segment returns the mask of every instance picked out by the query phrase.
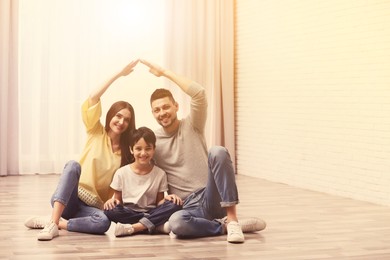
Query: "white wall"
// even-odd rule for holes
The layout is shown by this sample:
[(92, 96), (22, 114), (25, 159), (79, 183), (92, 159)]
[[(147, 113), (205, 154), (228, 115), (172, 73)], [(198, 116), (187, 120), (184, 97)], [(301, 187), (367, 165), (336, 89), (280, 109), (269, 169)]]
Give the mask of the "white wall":
[(334, 0), (327, 1), (317, 0), (280, 0), (274, 1), (236, 0), (236, 95), (237, 125), (237, 168), (239, 173), (310, 189), (386, 205), (390, 205), (390, 1)]

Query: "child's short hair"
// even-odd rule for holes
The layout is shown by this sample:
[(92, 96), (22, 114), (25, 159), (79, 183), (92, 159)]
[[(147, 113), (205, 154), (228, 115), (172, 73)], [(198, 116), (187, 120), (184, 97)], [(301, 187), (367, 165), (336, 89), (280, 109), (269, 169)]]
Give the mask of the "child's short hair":
[(130, 140), (130, 147), (132, 147), (142, 138), (144, 138), (145, 142), (152, 145), (153, 145), (154, 149), (156, 145), (156, 137), (154, 133), (150, 128), (146, 127), (139, 127), (139, 128), (133, 131)]

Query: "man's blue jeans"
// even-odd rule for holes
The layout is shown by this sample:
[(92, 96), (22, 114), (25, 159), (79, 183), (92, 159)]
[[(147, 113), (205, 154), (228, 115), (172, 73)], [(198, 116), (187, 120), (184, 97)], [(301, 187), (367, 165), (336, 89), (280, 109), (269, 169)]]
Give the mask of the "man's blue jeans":
[(81, 171), (81, 167), (79, 163), (75, 161), (69, 161), (64, 168), (57, 187), (51, 199), (51, 203), (53, 207), (55, 201), (62, 203), (65, 207), (62, 217), (68, 220), (67, 230), (69, 231), (96, 234), (103, 234), (109, 229), (111, 222), (107, 217), (102, 210), (89, 206), (78, 198), (78, 187)]
[(215, 146), (210, 149), (208, 156), (208, 179), (206, 187), (195, 192), (189, 195), (184, 201), (183, 210), (177, 211), (170, 217), (169, 222), (173, 233), (180, 238), (190, 238), (197, 237), (214, 236), (223, 234), (224, 230), (221, 223), (214, 219), (223, 218), (226, 214), (225, 207), (233, 206), (239, 203), (237, 186), (235, 180), (235, 174), (230, 156), (226, 148), (219, 146)]

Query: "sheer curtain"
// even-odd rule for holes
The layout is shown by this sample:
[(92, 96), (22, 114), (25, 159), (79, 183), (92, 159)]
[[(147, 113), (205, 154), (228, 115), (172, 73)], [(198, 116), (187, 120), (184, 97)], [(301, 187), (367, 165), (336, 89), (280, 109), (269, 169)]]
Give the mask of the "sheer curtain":
[[(155, 44), (161, 42), (163, 18), (161, 14), (162, 4), (159, 0), (144, 1), (128, 0), (66, 0), (20, 0), (20, 38), (19, 50), (21, 63), (19, 67), (20, 79), (19, 85), (20, 93), (20, 143), (19, 170), (21, 174), (48, 173), (60, 173), (64, 164), (71, 159), (78, 160), (85, 141), (85, 131), (82, 123), (80, 108), (91, 90), (101, 85), (131, 61), (143, 56), (161, 63), (162, 47)], [(118, 79), (102, 97), (103, 113), (101, 120), (104, 125), (105, 114), (112, 103), (118, 100), (126, 100), (134, 105), (137, 125), (150, 125), (143, 118), (153, 119), (148, 103), (149, 93), (141, 87), (148, 86), (152, 77), (140, 64), (130, 76)], [(147, 74), (149, 79), (142, 79)]]
[(1, 0), (0, 3), (0, 96), (0, 118), (1, 122), (0, 127), (0, 176), (10, 175), (14, 175), (18, 174), (18, 121), (18, 85), (17, 76), (18, 58), (17, 54), (18, 36), (18, 25), (17, 21), (18, 17), (18, 0)]
[[(206, 129), (208, 145), (222, 145), (228, 148), (231, 154), (233, 163), (235, 160), (235, 149), (234, 98), (234, 0), (217, 0), (213, 1), (201, 0), (169, 0), (166, 7), (167, 16), (166, 57), (168, 67), (177, 72), (191, 77), (203, 85), (206, 89), (209, 101), (208, 118)], [(174, 94), (185, 100), (189, 101), (187, 97), (179, 91)], [(183, 114), (188, 114), (188, 107), (183, 108)]]
[[(109, 0), (1, 0), (1, 128), (1, 174), (59, 173), (67, 160), (78, 159), (85, 140), (84, 128), (81, 120), (80, 107), (90, 91), (103, 83), (134, 58), (145, 58), (197, 80), (206, 87), (209, 98), (209, 114), (206, 128), (208, 144), (222, 144), (230, 150), (234, 160), (233, 44), (233, 0), (200, 1), (120, 0), (113, 1)], [(157, 126), (150, 111), (149, 98), (155, 88), (168, 84), (164, 79), (153, 76), (140, 64), (130, 76), (118, 79), (102, 98), (104, 116), (112, 102), (123, 99), (132, 103), (135, 109), (137, 126), (145, 125), (153, 128)], [(186, 104), (186, 97), (176, 95), (180, 104)], [(189, 110), (182, 106), (183, 114)]]

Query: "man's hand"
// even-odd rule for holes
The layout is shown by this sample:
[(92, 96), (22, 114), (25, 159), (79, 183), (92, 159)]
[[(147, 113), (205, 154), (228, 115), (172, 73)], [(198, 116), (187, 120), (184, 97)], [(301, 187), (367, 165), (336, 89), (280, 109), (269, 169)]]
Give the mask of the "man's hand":
[(174, 194), (169, 194), (171, 195), (167, 195), (163, 198), (168, 201), (172, 201), (174, 203), (178, 205), (183, 205), (183, 202), (181, 198)]
[(147, 66), (148, 68), (149, 66), (149, 71), (153, 74), (158, 77), (162, 76), (165, 70), (165, 69), (160, 66), (157, 65), (142, 59), (141, 58), (140, 62)]

